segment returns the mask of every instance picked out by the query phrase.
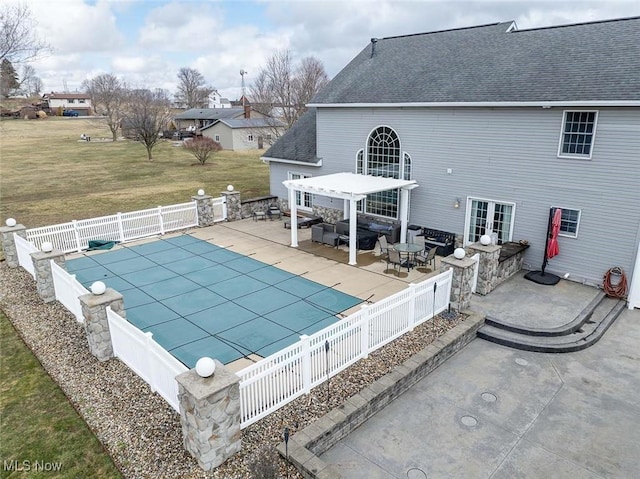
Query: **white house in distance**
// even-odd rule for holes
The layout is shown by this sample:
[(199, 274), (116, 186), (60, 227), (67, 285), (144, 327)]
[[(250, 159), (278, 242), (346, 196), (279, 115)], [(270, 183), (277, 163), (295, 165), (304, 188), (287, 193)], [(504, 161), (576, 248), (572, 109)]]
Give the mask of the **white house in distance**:
[[(482, 234), (495, 234), (500, 242), (527, 240), (531, 246), (524, 255), (525, 269), (539, 270), (543, 261), (550, 208), (563, 209), (559, 241), (560, 254), (548, 262), (547, 271), (583, 283), (602, 286), (603, 276), (611, 267), (621, 267), (628, 277), (630, 307), (640, 306), (640, 17), (525, 30), (519, 30), (513, 22), (377, 39), (373, 39), (308, 105), (310, 110), (269, 149), (262, 158), (270, 164), (270, 191), (284, 202), (290, 197), (284, 181), (346, 172), (416, 181), (419, 186), (409, 192), (408, 223), (456, 234), (458, 246), (476, 242)], [(397, 224), (403, 199), (398, 190), (370, 194), (358, 206), (358, 213)], [(344, 216), (342, 202), (323, 195), (319, 191), (294, 194), (298, 207), (329, 218)]]
[(78, 112), (79, 116), (90, 116), (92, 112), (91, 96), (85, 93), (56, 93), (52, 92), (43, 95), (43, 100), (48, 101), (49, 109), (55, 113), (60, 106), (65, 110), (74, 110)]

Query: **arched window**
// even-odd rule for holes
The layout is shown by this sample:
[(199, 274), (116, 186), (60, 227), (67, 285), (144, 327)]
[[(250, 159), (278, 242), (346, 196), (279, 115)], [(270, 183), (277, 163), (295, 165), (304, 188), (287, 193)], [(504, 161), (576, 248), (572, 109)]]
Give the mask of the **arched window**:
[[(364, 174), (364, 150), (360, 149), (356, 156), (356, 174)], [(365, 200), (361, 200), (357, 202), (356, 209), (359, 212), (364, 212), (364, 206)]]
[(403, 168), (404, 173), (402, 179), (406, 180), (410, 180), (411, 178), (411, 158), (409, 154), (405, 152), (403, 156), (404, 161)]
[[(399, 137), (394, 130), (386, 126), (381, 126), (372, 131), (368, 138), (367, 145), (366, 174), (399, 179), (401, 172), (401, 153)], [(394, 218), (398, 217), (398, 209), (399, 193), (397, 189), (369, 194), (366, 200), (366, 212), (377, 215)]]

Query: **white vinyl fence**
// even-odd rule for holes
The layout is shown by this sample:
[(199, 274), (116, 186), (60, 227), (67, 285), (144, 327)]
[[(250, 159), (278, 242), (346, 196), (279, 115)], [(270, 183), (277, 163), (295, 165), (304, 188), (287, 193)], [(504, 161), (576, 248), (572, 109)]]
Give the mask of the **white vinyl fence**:
[[(198, 225), (197, 203), (193, 201), (188, 203), (153, 208), (144, 210), (101, 217), (30, 229), (26, 231), (27, 239), (35, 244), (38, 249), (43, 242), (51, 242), (55, 248), (65, 252), (81, 251), (87, 249), (89, 240), (99, 240), (114, 241), (123, 243), (145, 237), (159, 235), (169, 232)], [(226, 214), (226, 203), (220, 211), (220, 215)], [(225, 199), (221, 197), (223, 204)]]
[(241, 426), (245, 427), (264, 417), (300, 396), (307, 393), (313, 388), (375, 350), (449, 308), (453, 271), (449, 270), (418, 284), (411, 285), (405, 290), (371, 305), (363, 306), (361, 310), (310, 336), (302, 336), (300, 341), (236, 373), (240, 378)]
[(176, 359), (153, 339), (151, 332), (143, 332), (108, 307), (106, 308), (114, 354), (147, 383), (153, 392), (158, 392), (179, 414), (178, 385), (175, 378), (178, 374), (188, 371), (187, 367)]
[(78, 322), (84, 323), (84, 318), (79, 297), (90, 292), (75, 278), (75, 275), (69, 274), (66, 270), (59, 266), (52, 260), (51, 265), (52, 274), (56, 299), (69, 311), (75, 316)]
[(31, 242), (26, 240), (17, 234), (13, 233), (15, 245), (17, 253), (18, 259), (19, 264), (27, 271), (31, 274), (31, 275), (35, 280), (35, 268), (30, 254), (39, 251), (37, 247)]

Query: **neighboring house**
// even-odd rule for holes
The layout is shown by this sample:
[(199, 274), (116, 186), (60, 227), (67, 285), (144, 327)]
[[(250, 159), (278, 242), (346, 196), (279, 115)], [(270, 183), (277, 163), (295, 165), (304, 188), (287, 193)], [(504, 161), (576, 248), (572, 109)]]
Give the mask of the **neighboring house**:
[[(559, 255), (550, 260), (547, 270), (588, 284), (601, 285), (604, 273), (611, 267), (622, 266), (629, 280), (633, 276), (632, 292), (640, 308), (640, 91), (640, 17), (518, 31), (513, 22), (372, 40), (309, 104), (310, 109), (262, 158), (270, 164), (271, 193), (287, 201), (284, 180), (346, 172), (416, 180), (419, 186), (410, 192), (409, 223), (456, 233), (460, 243), (467, 245), (487, 233), (495, 233), (501, 242), (528, 240), (531, 246), (525, 254), (525, 268), (538, 269), (542, 265), (550, 207), (563, 208)], [(398, 193), (393, 191), (368, 196), (360, 211), (393, 221), (398, 215)], [(324, 213), (328, 208), (341, 209), (343, 203), (322, 195), (296, 194), (298, 207)]]
[(57, 110), (61, 107), (66, 110), (74, 110), (78, 112), (80, 116), (88, 116), (92, 114), (92, 107), (90, 95), (83, 93), (52, 93), (42, 95), (44, 100), (48, 102), (48, 106), (50, 111), (55, 114)]
[(231, 108), (232, 106), (230, 100), (226, 98), (221, 97), (218, 91), (214, 90), (209, 97), (209, 108)]
[(174, 119), (179, 130), (183, 130), (195, 126), (198, 133), (211, 138), (220, 143), (225, 150), (237, 150), (269, 147), (276, 137), (274, 130), (281, 134), (284, 130), (279, 122), (253, 110), (248, 105), (242, 108), (206, 109), (192, 109), (175, 116)]

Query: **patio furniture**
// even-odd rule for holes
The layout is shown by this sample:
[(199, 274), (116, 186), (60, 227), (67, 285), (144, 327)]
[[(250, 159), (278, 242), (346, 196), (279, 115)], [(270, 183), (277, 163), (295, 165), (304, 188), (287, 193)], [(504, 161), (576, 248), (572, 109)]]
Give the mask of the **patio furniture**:
[(408, 260), (403, 260), (400, 255), (400, 252), (392, 247), (388, 249), (388, 253), (386, 261), (387, 261), (387, 269), (389, 269), (389, 264), (393, 265), (394, 271), (394, 275), (397, 266), (398, 268), (398, 273), (400, 272), (400, 268), (405, 267), (407, 268), (407, 272), (409, 272), (410, 268)]
[(380, 253), (384, 255), (388, 255), (389, 243), (388, 245), (387, 239), (385, 235), (380, 235), (378, 238), (378, 242), (380, 246)]
[(422, 247), (420, 245), (411, 243), (396, 243), (392, 248), (397, 252), (406, 254), (406, 259), (407, 267), (409, 268), (413, 267), (413, 263), (415, 262), (414, 257), (416, 253), (422, 251)]
[[(306, 228), (310, 227), (313, 225), (318, 224), (323, 222), (323, 218), (320, 216), (312, 216), (308, 217), (299, 217), (297, 223), (298, 229), (305, 227)], [(284, 229), (291, 229), (291, 220), (284, 220)]]
[(334, 225), (326, 223), (320, 223), (322, 224), (311, 225), (312, 241), (325, 244), (332, 246), (337, 246), (339, 234), (335, 232), (335, 228)]
[(438, 248), (434, 247), (427, 250), (426, 253), (417, 253), (414, 258), (417, 263), (426, 266), (430, 263), (432, 263), (432, 270), (435, 270), (436, 266), (436, 261), (435, 256)]
[(429, 247), (437, 247), (437, 254), (443, 256), (448, 256), (452, 254), (455, 248), (455, 234), (453, 233), (435, 229), (423, 228), (422, 234), (425, 238), (425, 245)]
[[(395, 243), (399, 241), (400, 237), (400, 224), (394, 223), (384, 223), (379, 220), (367, 217), (362, 215), (358, 215), (357, 220), (357, 229), (364, 230), (375, 233), (378, 235), (384, 234), (389, 243)], [(347, 219), (336, 222), (336, 231), (337, 231), (343, 234), (348, 234), (349, 228), (349, 219)]]
[(253, 214), (253, 220), (255, 221), (262, 220), (266, 220), (266, 213), (263, 211), (254, 211)]
[(278, 220), (281, 219), (282, 213), (278, 206), (276, 205), (270, 205), (267, 211), (266, 212), (267, 217), (271, 220), (272, 220), (277, 217)]

